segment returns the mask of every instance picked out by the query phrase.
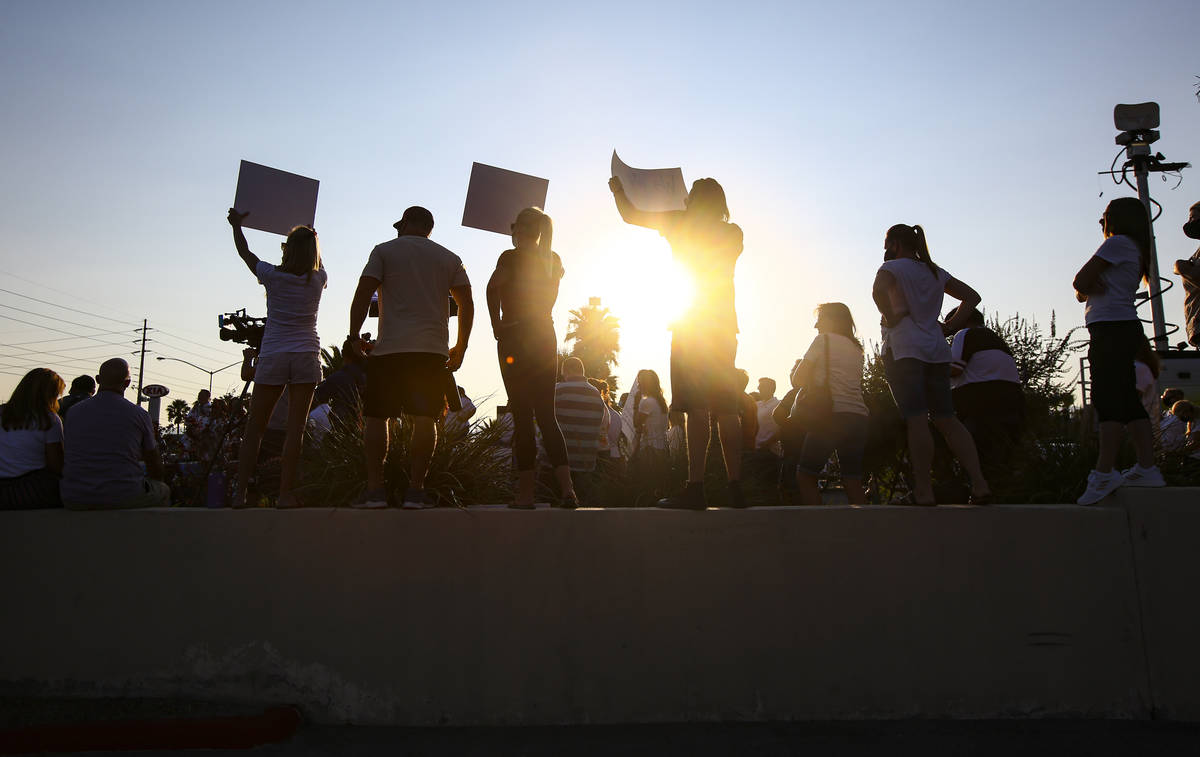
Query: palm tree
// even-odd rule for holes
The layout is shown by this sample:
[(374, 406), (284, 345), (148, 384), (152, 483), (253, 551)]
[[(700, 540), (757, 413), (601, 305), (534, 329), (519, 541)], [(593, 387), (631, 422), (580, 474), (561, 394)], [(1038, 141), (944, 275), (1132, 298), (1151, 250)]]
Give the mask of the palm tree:
[(186, 400), (180, 399), (175, 399), (167, 406), (167, 416), (168, 420), (177, 430), (181, 429), (186, 420), (188, 414), (190, 410), (190, 406)]
[(335, 345), (331, 345), (330, 347), (321, 349), (320, 356), (322, 363), (322, 372), (324, 378), (328, 378), (328, 376), (344, 367), (344, 357), (339, 347)]
[(606, 380), (612, 389), (616, 390), (616, 378), (612, 372), (612, 367), (619, 364), (617, 357), (619, 350), (619, 319), (611, 314), (609, 309), (601, 306), (600, 298), (594, 296), (585, 307), (570, 311), (566, 341), (573, 342), (570, 354), (581, 359), (589, 376)]

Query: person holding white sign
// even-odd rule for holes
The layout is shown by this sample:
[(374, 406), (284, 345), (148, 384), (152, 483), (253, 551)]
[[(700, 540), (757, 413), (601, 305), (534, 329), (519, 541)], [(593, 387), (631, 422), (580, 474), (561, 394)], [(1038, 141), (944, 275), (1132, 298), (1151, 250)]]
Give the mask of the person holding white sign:
[(282, 261), (277, 265), (260, 260), (250, 250), (242, 228), (243, 221), (249, 214), (230, 208), (227, 219), (233, 230), (235, 246), (240, 257), (266, 290), (267, 318), (254, 375), (255, 382), (247, 424), (240, 449), (238, 472), (232, 507), (245, 507), (248, 480), (254, 471), (263, 435), (275, 407), (286, 387), (288, 391), (287, 430), (283, 449), (278, 508), (296, 507), (300, 504), (293, 493), (306, 424), (315, 387), (322, 377), (319, 355), (320, 345), (316, 328), (318, 307), (327, 282), (327, 274), (321, 262), (317, 232), (310, 226), (295, 226), (282, 244)]
[(712, 417), (717, 421), (728, 480), (730, 503), (735, 507), (745, 507), (741, 486), (741, 434), (738, 413), (738, 390), (735, 364), (738, 328), (735, 309), (734, 268), (743, 248), (743, 231), (730, 221), (724, 190), (714, 178), (695, 180), (687, 198), (685, 211), (641, 211), (630, 202), (618, 177), (609, 181), (619, 213), (627, 223), (654, 229), (669, 241), (675, 259), (693, 279), (695, 296), (683, 316), (674, 323), (670, 358), (672, 410), (685, 413), (688, 448), (688, 480), (683, 494), (660, 500), (659, 506), (705, 510), (703, 478)]
[(518, 490), (512, 508), (533, 510), (536, 460), (537, 455), (534, 421), (540, 429), (547, 457), (559, 483), (565, 508), (575, 507), (578, 503), (569, 468), (566, 444), (555, 415), (557, 363), (557, 340), (551, 314), (564, 271), (560, 257), (551, 250), (552, 219), (538, 208), (526, 208), (520, 212), (511, 227), (514, 248), (501, 253), (487, 288), (487, 300), (493, 331), (498, 344), (499, 364), (514, 424), (513, 443), (518, 475)]

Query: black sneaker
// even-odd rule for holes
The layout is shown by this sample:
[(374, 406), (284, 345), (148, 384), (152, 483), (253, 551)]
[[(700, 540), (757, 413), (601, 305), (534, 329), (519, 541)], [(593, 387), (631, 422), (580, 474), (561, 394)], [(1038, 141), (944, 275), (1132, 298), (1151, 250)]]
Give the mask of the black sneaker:
[(742, 491), (740, 480), (728, 481), (729, 506), (736, 509), (744, 509), (748, 507)]
[(411, 488), (406, 491), (402, 505), (402, 509), (410, 510), (429, 509), (436, 507), (436, 503), (430, 495), (425, 489), (413, 489)]
[(702, 482), (689, 482), (681, 493), (658, 500), (658, 507), (676, 509), (703, 510), (707, 509)]

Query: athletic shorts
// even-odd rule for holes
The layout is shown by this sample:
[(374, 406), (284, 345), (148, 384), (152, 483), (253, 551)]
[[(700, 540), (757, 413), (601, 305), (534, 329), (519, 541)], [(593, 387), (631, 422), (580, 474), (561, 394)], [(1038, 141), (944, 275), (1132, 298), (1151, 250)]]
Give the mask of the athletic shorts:
[(445, 409), (447, 387), (453, 386), (453, 378), (446, 368), (446, 356), (434, 353), (405, 352), (369, 356), (366, 363), (366, 384), (364, 392), (363, 415), (370, 418), (391, 418), (406, 415), (440, 418)]
[(254, 380), (256, 384), (270, 386), (281, 386), (292, 384), (319, 383), (322, 379), (322, 372), (318, 354), (313, 352), (285, 352), (258, 356), (255, 366)]
[(949, 363), (928, 363), (915, 358), (893, 359), (889, 350), (884, 356), (885, 370), (889, 387), (902, 417), (906, 419), (928, 416), (935, 418), (952, 417), (955, 413), (949, 375)]
[(1148, 417), (1137, 390), (1134, 363), (1137, 350), (1144, 336), (1143, 326), (1139, 320), (1094, 323), (1087, 326), (1091, 338), (1088, 350), (1091, 384), (1091, 399), (1099, 421), (1127, 423)]
[(735, 365), (737, 342), (735, 334), (724, 335), (709, 333), (690, 334), (677, 331), (673, 334), (670, 360), (671, 410), (681, 412), (707, 411), (716, 414), (736, 414), (740, 395), (738, 374)]

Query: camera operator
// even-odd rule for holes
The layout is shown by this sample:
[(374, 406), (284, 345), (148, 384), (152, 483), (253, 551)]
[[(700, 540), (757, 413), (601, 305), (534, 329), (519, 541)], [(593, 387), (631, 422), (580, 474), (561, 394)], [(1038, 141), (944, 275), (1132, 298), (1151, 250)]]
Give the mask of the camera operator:
[(297, 507), (299, 503), (292, 491), (295, 485), (305, 427), (314, 390), (321, 377), (319, 357), (320, 344), (316, 330), (317, 314), (327, 275), (321, 263), (318, 238), (314, 229), (305, 225), (293, 228), (282, 245), (282, 259), (279, 265), (259, 260), (249, 249), (241, 224), (248, 214), (230, 208), (227, 219), (233, 230), (235, 246), (241, 259), (266, 289), (267, 321), (254, 371), (255, 383), (248, 420), (240, 451), (238, 471), (232, 507), (245, 507), (247, 483), (254, 471), (262, 437), (281, 394), (288, 387), (287, 422), (277, 507)]

